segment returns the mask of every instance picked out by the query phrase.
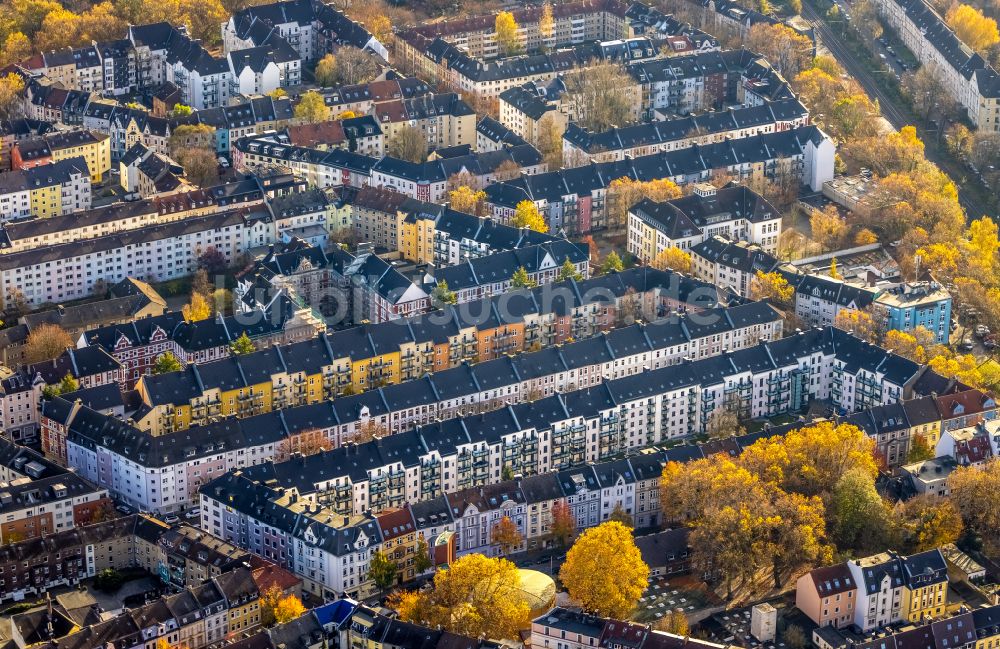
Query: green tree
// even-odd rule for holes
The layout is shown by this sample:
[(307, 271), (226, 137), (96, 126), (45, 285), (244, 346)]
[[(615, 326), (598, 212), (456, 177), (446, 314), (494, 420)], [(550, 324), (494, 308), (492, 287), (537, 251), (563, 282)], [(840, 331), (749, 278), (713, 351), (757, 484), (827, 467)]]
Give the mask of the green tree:
[(908, 452), (907, 459), (907, 463), (912, 463), (919, 462), (935, 458), (935, 450), (931, 448), (925, 435), (917, 434), (912, 436), (911, 441), (911, 446)]
[(439, 281), (432, 291), (431, 296), (432, 301), (436, 306), (451, 305), (457, 304), (457, 294), (449, 289), (447, 281), (443, 279)]
[(430, 553), (429, 543), (421, 536), (418, 538), (413, 567), (417, 575), (422, 574), (430, 569), (433, 565)]
[(181, 370), (182, 366), (177, 357), (171, 351), (166, 351), (158, 356), (154, 362), (152, 370), (153, 374), (157, 375)]
[(582, 275), (568, 257), (566, 256), (555, 281), (567, 281), (571, 279), (578, 281), (582, 281), (583, 277)]
[(514, 288), (528, 288), (526, 289), (534, 288), (538, 285), (536, 281), (529, 276), (524, 266), (520, 266), (514, 273), (511, 278), (511, 286)]
[(889, 508), (876, 490), (871, 476), (863, 471), (855, 469), (844, 474), (836, 483), (831, 499), (830, 507), (832, 519), (831, 533), (838, 548), (843, 551), (852, 550), (860, 552), (875, 551), (883, 547), (882, 543), (889, 527)]
[(397, 565), (382, 551), (380, 550), (375, 552), (370, 562), (369, 569), (369, 576), (379, 589), (380, 591), (384, 591), (395, 583), (397, 575)]
[(230, 348), (232, 355), (242, 355), (249, 354), (257, 350), (256, 349), (252, 341), (245, 331), (238, 338), (231, 343)]
[(71, 373), (67, 372), (58, 385), (59, 390), (59, 394), (67, 394), (78, 390), (80, 386), (77, 380)]
[(624, 265), (621, 258), (616, 251), (612, 250), (604, 258), (601, 265), (601, 273), (604, 274), (611, 272), (620, 272), (624, 270)]

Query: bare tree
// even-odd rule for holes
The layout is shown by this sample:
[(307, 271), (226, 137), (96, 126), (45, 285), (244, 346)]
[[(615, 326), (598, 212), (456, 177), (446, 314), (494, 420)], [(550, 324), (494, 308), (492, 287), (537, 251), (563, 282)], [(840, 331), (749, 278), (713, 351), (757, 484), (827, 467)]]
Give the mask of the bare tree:
[(638, 118), (633, 108), (636, 104), (633, 95), (637, 85), (620, 64), (607, 61), (592, 60), (588, 66), (568, 73), (565, 77), (566, 90), (562, 99), (581, 126), (602, 132), (613, 126), (622, 126)]
[(397, 130), (387, 143), (387, 154), (391, 157), (418, 163), (426, 161), (427, 143), (421, 131), (414, 127), (405, 124)]
[(366, 52), (355, 47), (346, 46), (338, 49), (335, 58), (335, 67), (337, 79), (343, 84), (357, 84), (372, 81), (379, 75), (380, 67), (373, 54)]

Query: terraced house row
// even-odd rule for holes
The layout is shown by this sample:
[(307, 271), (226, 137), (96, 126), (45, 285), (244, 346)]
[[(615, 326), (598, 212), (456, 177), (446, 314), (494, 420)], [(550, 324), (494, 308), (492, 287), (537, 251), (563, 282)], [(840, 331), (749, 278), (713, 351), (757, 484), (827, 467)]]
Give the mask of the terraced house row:
[[(323, 487), (337, 491), (337, 507), (358, 512), (498, 480), (505, 468), (527, 475), (609, 457), (646, 446), (703, 432), (711, 414), (722, 407), (738, 409), (744, 417), (764, 417), (801, 410), (812, 398), (828, 400), (846, 412), (921, 394), (937, 385), (927, 369), (829, 327), (713, 357), (646, 370), (643, 365), (625, 369), (620, 377), (569, 391), (578, 378), (556, 370), (550, 380), (552, 396), (518, 404), (513, 387), (476, 386), (447, 395), (450, 420), (436, 421), (441, 396), (427, 380), (370, 393), (241, 419), (232, 418), (168, 435), (154, 436), (130, 424), (58, 398), (43, 404), (43, 422), (50, 446), (64, 442), (67, 465), (126, 501), (157, 512), (186, 506), (202, 484), (228, 470), (272, 461), (305, 446), (315, 449), (320, 441), (340, 446), (373, 419), (384, 437), (367, 444), (342, 446), (315, 459), (330, 470)], [(491, 402), (503, 408), (485, 413), (479, 404)], [(388, 434), (393, 421), (404, 433)]]
[[(223, 414), (253, 414), (299, 402), (311, 402), (413, 379), (470, 361), (480, 362), (521, 351), (589, 337), (612, 327), (622, 318), (665, 315), (671, 311), (696, 312), (719, 304), (715, 288), (679, 274), (643, 267), (579, 282), (572, 280), (526, 291), (512, 292), (465, 305), (452, 306), (430, 314), (342, 330), (276, 349), (267, 349), (237, 358), (223, 358), (175, 373), (142, 376), (137, 387), (148, 410), (135, 419), (156, 434), (178, 430)], [(83, 334), (81, 342), (100, 345), (123, 362), (142, 356), (144, 369), (158, 353), (171, 348), (165, 324), (172, 321), (168, 314), (128, 325), (113, 325)], [(229, 327), (203, 327), (206, 336), (219, 335), (211, 350), (225, 350), (233, 336), (223, 336)], [(300, 387), (310, 385), (297, 399), (277, 394), (271, 386)], [(274, 335), (270, 321), (246, 329), (252, 337), (255, 329)], [(237, 391), (224, 405), (219, 387)], [(178, 324), (172, 331), (198, 333)]]
[[(247, 469), (243, 472), (299, 489), (300, 493), (314, 493), (318, 502), (341, 512), (376, 511), (434, 497), (442, 493), (499, 482), (505, 470), (527, 476), (604, 460), (623, 453), (703, 432), (709, 415), (724, 405), (745, 409), (741, 414), (756, 417), (799, 411), (810, 398), (829, 399), (841, 406), (849, 399), (861, 409), (895, 401), (914, 392), (902, 386), (914, 383), (922, 370), (907, 361), (887, 374), (879, 367), (897, 360), (890, 354), (832, 328), (817, 330), (720, 356), (630, 374), (573, 391), (562, 392), (530, 402), (516, 403), (494, 411), (442, 420), (362, 444), (352, 444), (282, 464)], [(887, 393), (877, 400), (863, 388), (837, 394), (828, 384), (864, 377)], [(871, 360), (847, 370), (844, 363), (867, 355)]]
[[(671, 311), (693, 311), (718, 305), (719, 294), (713, 286), (671, 273), (645, 267), (561, 286), (570, 290), (555, 292), (550, 300), (543, 289), (535, 289), (523, 300), (497, 297), (463, 309), (449, 307), (431, 321), (427, 315), (328, 333), (332, 347), (347, 349), (357, 363), (374, 358), (374, 370), (387, 364), (377, 358), (394, 352), (385, 350), (393, 345), (400, 355), (393, 364), (395, 371), (375, 376), (371, 362), (358, 366), (347, 383), (357, 392), (379, 381), (409, 380), (431, 371), (443, 369), (464, 360), (493, 358), (498, 353), (517, 352), (529, 347), (585, 337), (612, 326), (622, 311), (661, 314)], [(76, 343), (78, 347), (99, 346), (113, 356), (127, 369), (130, 383), (149, 373), (157, 356), (169, 349), (183, 364), (204, 363), (230, 356), (230, 344), (244, 332), (260, 347), (305, 338), (300, 318), (287, 319), (288, 299), (279, 297), (260, 308), (257, 316), (243, 308), (241, 315), (184, 324), (176, 312), (136, 319), (129, 324), (116, 323), (85, 331)], [(509, 326), (523, 335), (508, 336), (493, 330)], [(300, 296), (308, 299), (308, 291), (301, 291)], [(436, 345), (445, 345), (437, 356)]]
[[(201, 488), (201, 527), (233, 544), (293, 570), (304, 579), (306, 588), (320, 594), (348, 592), (364, 596), (372, 588), (366, 577), (368, 558), (379, 548), (399, 563), (400, 574), (414, 577), (405, 570), (421, 536), (431, 548), (448, 547), (449, 554), (482, 553), (495, 556), (500, 551), (493, 538), (493, 526), (505, 515), (516, 524), (524, 540), (515, 550), (542, 548), (551, 542), (552, 507), (557, 503), (569, 505), (579, 531), (604, 523), (618, 507), (629, 513), (637, 530), (656, 527), (662, 523), (658, 480), (667, 462), (689, 462), (721, 453), (737, 456), (759, 440), (788, 432), (805, 424), (798, 422), (753, 433), (699, 444), (647, 449), (623, 458), (573, 465), (505, 480), (493, 476), (484, 484), (446, 488), (445, 493), (415, 494), (387, 503), (372, 496), (373, 509), (359, 512), (342, 507), (342, 488), (331, 479), (337, 465), (366, 483), (370, 494), (395, 494), (406, 487), (364, 476), (371, 464), (402, 459), (406, 467), (405, 482), (420, 479), (429, 466), (412, 461), (413, 452), (427, 449), (420, 439), (406, 434), (380, 441), (402, 443), (404, 436), (413, 438), (402, 446), (360, 445), (354, 453), (331, 453), (230, 472)], [(664, 570), (681, 569), (687, 555), (686, 531), (678, 529), (663, 559)], [(856, 413), (879, 421), (911, 403), (924, 402), (913, 410), (921, 413), (931, 396), (872, 408)], [(367, 535), (365, 545), (351, 543), (374, 523), (382, 539)], [(330, 544), (327, 538), (349, 538), (346, 544)], [(406, 530), (401, 538), (394, 530)]]
[[(739, 349), (781, 336), (781, 322), (776, 312), (764, 303), (753, 303), (745, 306), (716, 310), (681, 320), (627, 327), (571, 343), (559, 344), (518, 356), (500, 354), (472, 365), (465, 362), (401, 383), (362, 385), (379, 389), (378, 394), (336, 394), (334, 390), (348, 360), (337, 359), (329, 336), (208, 364), (192, 366), (189, 371), (145, 377), (137, 387), (148, 408), (133, 416), (138, 427), (155, 433), (167, 431), (165, 423), (183, 421), (176, 431), (221, 417), (245, 417), (330, 400), (343, 412), (337, 417), (344, 426), (332, 439), (341, 442), (358, 432), (349, 413), (358, 412), (357, 425), (365, 423), (363, 412), (382, 413), (377, 424), (393, 432), (462, 410), (462, 406), (522, 400), (557, 389), (590, 386), (604, 379), (677, 362), (686, 357), (702, 358), (719, 354), (724, 349)], [(380, 406), (384, 404), (401, 404), (401, 412)], [(393, 367), (394, 358), (386, 358), (387, 368)]]

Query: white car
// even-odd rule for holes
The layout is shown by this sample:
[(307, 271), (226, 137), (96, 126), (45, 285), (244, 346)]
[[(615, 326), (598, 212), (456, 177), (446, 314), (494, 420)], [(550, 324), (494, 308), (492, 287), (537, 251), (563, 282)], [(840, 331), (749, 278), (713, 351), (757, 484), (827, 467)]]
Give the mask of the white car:
[(180, 522), (180, 518), (174, 513), (169, 513), (164, 516), (163, 521), (170, 525), (174, 525)]
[(187, 510), (184, 515), (186, 519), (196, 519), (200, 518), (200, 507), (194, 507), (194, 508)]

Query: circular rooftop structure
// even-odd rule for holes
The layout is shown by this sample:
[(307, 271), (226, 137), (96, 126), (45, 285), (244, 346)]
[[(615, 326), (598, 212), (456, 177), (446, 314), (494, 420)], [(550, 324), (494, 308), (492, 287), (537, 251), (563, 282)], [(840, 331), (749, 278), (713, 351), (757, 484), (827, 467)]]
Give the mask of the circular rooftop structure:
[(520, 589), (523, 599), (529, 606), (531, 610), (531, 618), (535, 618), (551, 609), (554, 605), (556, 596), (556, 586), (554, 580), (548, 575), (539, 571), (526, 569), (519, 569), (518, 571), (521, 581)]

